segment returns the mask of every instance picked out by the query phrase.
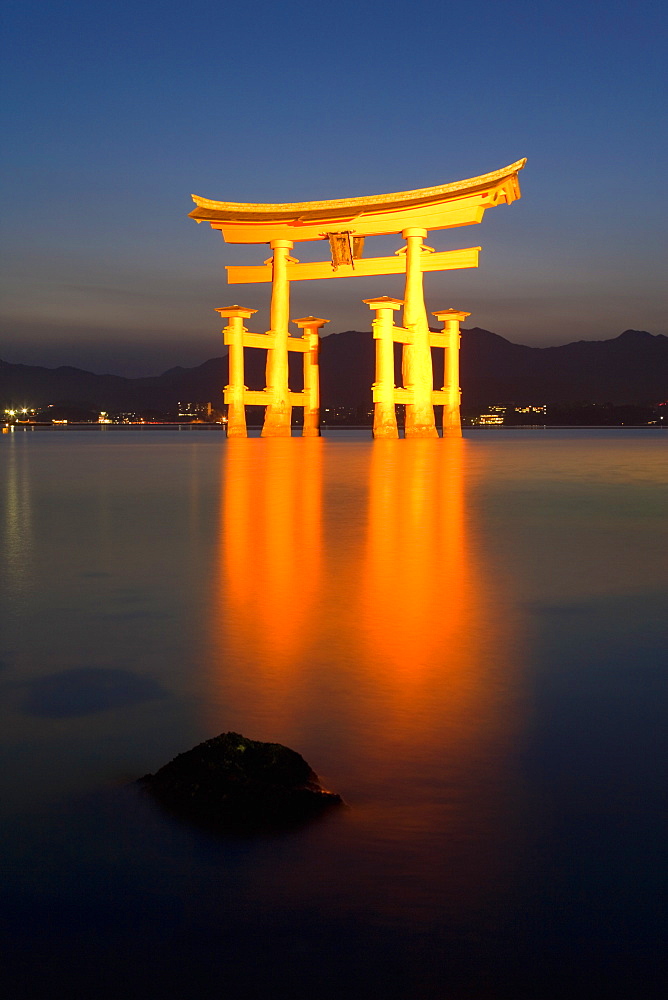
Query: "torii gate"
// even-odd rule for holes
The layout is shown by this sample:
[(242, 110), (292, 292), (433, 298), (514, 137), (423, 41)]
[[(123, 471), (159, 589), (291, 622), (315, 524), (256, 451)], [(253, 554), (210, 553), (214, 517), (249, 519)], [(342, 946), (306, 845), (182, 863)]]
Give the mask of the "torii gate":
[[(291, 281), (406, 273), (404, 300), (387, 297), (363, 300), (375, 314), (372, 333), (376, 343), (376, 377), (372, 388), (374, 405), (374, 437), (398, 437), (395, 404), (405, 403), (405, 437), (437, 437), (433, 405), (443, 404), (443, 436), (461, 436), (459, 372), (459, 324), (470, 314), (450, 308), (432, 313), (444, 326), (443, 332), (433, 333), (429, 328), (423, 289), (423, 272), (477, 267), (480, 247), (437, 253), (423, 243), (429, 231), (480, 223), (487, 208), (520, 198), (518, 174), (526, 162), (524, 158), (503, 169), (471, 179), (418, 190), (366, 197), (286, 204), (251, 204), (214, 201), (191, 195), (197, 206), (189, 215), (198, 222), (207, 221), (231, 244), (270, 244), (273, 256), (261, 266), (227, 266), (229, 284), (272, 282), (270, 329), (267, 333), (250, 333), (243, 324), (256, 310), (235, 306), (215, 310), (228, 321), (223, 340), (229, 347), (229, 381), (223, 397), (228, 406), (228, 436), (246, 437), (245, 405), (256, 404), (266, 406), (262, 437), (290, 437), (292, 406), (304, 406), (303, 436), (319, 436), (319, 330), (329, 321), (312, 316), (294, 320), (303, 336), (289, 335), (289, 290)], [(244, 346), (267, 349), (266, 389), (252, 392), (244, 386)], [(400, 233), (407, 243), (391, 257), (361, 258), (365, 237)], [(329, 240), (332, 261), (301, 263), (289, 254), (295, 242)], [(288, 383), (288, 351), (304, 354), (304, 392), (291, 392)], [(431, 347), (445, 348), (445, 384), (441, 390), (434, 390)], [(395, 387), (393, 342), (402, 342), (402, 387)], [(402, 327), (395, 325), (393, 313), (403, 305)]]

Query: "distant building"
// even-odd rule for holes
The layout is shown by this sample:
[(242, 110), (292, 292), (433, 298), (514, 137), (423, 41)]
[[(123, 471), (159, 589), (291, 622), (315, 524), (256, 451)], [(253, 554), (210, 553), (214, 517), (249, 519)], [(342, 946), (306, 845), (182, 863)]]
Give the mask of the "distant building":
[(9, 423), (28, 423), (33, 420), (37, 412), (36, 408), (23, 406), (21, 407), (13, 407), (5, 408), (4, 413), (4, 420)]
[(508, 425), (515, 426), (544, 424), (548, 407), (544, 404), (528, 404), (519, 406), (513, 405), (501, 406), (497, 405), (489, 406), (486, 412), (470, 418), (471, 426), (493, 426)]
[(482, 413), (478, 416), (471, 419), (474, 426), (496, 426), (503, 425), (505, 418), (507, 408), (503, 406), (490, 406), (487, 413)]
[(181, 418), (197, 419), (202, 420), (210, 418), (212, 413), (212, 406), (211, 402), (178, 402), (178, 416)]
[(514, 412), (525, 414), (536, 414), (545, 416), (547, 412), (547, 406), (543, 404), (544, 405), (530, 405), (519, 407), (514, 407)]

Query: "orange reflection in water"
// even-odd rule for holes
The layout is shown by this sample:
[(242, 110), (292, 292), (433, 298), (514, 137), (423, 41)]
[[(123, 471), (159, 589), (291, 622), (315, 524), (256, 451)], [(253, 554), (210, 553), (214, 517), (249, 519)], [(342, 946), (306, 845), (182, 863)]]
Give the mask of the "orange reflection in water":
[[(481, 573), (478, 554), (468, 537), (469, 517), (466, 506), (466, 440), (457, 439), (441, 441), (414, 440), (397, 447), (397, 442), (381, 442), (372, 452), (369, 473), (368, 523), (362, 595), (369, 660), (393, 698), (397, 725), (410, 726), (412, 713), (406, 711), (407, 703), (413, 704), (423, 723), (435, 705), (462, 721), (485, 696), (483, 680), (486, 647), (504, 642), (504, 623), (490, 606), (490, 588), (495, 585)], [(441, 704), (434, 695), (447, 689), (447, 698)]]
[(462, 439), (442, 440), (382, 441), (346, 453), (345, 446), (316, 439), (229, 440), (223, 456), (219, 546), (214, 588), (215, 654), (229, 690), (237, 689), (240, 710), (247, 695), (255, 713), (262, 702), (274, 729), (327, 693), (330, 707), (351, 716), (363, 711), (369, 725), (384, 726), (382, 740), (400, 741), (431, 728), (474, 740), (494, 728), (492, 719), (482, 720), (508, 688), (515, 638), (503, 571), (483, 566), (480, 541), (475, 539), (475, 513), (468, 504), (468, 442)]
[(254, 676), (243, 678), (253, 685), (256, 702), (265, 701), (278, 726), (283, 716), (290, 714), (289, 691), (299, 671), (302, 654), (313, 628), (313, 608), (319, 591), (322, 569), (322, 441), (317, 439), (228, 440), (223, 461), (217, 592), (218, 611), (224, 608), (223, 662), (243, 671), (252, 666)]
[(359, 447), (313, 439), (228, 440), (223, 459), (221, 513), (215, 594), (216, 660), (224, 677), (226, 705), (232, 699), (242, 713), (257, 716), (274, 732), (291, 722), (286, 738), (310, 711), (325, 709), (365, 729), (386, 749), (411, 739), (434, 738), (471, 743), (489, 741), (498, 729), (507, 729), (508, 713), (498, 709), (510, 697), (516, 629), (502, 569), (483, 568), (482, 544), (476, 536), (476, 512), (469, 504), (468, 463), (470, 443), (462, 439), (442, 440), (382, 441)]
[(406, 697), (426, 682), (434, 660), (442, 657), (444, 640), (449, 647), (463, 621), (472, 568), (464, 540), (463, 444), (462, 439), (449, 441), (413, 440), (396, 449), (393, 442), (380, 442), (372, 454), (369, 473), (368, 525), (363, 588), (368, 640), (383, 668), (393, 676), (397, 687)]
[(295, 747), (355, 806), (346, 822), (375, 845), (417, 844), (416, 853), (405, 854), (403, 875), (384, 884), (376, 905), (391, 909), (418, 900), (425, 886), (424, 864), (456, 893), (459, 905), (502, 881), (513, 854), (502, 846), (511, 833), (515, 772), (508, 762), (517, 729), (517, 626), (504, 573), (485, 552), (471, 480), (470, 443), (465, 440), (381, 441), (362, 445), (304, 439), (242, 440), (228, 441), (223, 460), (223, 487), (214, 613), (219, 622), (212, 658), (211, 731), (237, 727), (254, 738), (279, 740)]
[[(515, 664), (517, 660), (515, 616), (510, 607), (504, 573), (483, 562), (482, 543), (476, 532), (477, 510), (470, 505), (469, 462), (471, 444), (464, 439), (379, 442), (371, 457), (369, 471), (368, 518), (360, 605), (364, 627), (365, 659), (382, 707), (376, 726), (382, 731), (383, 751), (376, 764), (390, 778), (393, 766), (384, 767), (408, 751), (442, 763), (437, 766), (446, 782), (454, 781), (470, 799), (464, 822), (484, 823), (483, 815), (498, 797), (503, 781), (498, 768), (515, 733), (516, 714)], [(426, 807), (421, 817), (425, 826), (433, 822), (433, 810)], [(433, 787), (425, 793), (434, 802)], [(417, 813), (410, 822), (420, 825)]]

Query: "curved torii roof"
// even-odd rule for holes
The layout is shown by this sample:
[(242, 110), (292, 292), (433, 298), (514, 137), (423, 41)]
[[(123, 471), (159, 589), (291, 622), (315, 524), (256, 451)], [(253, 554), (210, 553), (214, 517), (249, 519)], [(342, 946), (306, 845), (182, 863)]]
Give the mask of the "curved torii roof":
[(510, 203), (520, 197), (518, 173), (525, 165), (527, 159), (522, 159), (504, 168), (477, 177), (428, 188), (371, 196), (323, 201), (276, 204), (239, 203), (215, 201), (192, 195), (197, 207), (189, 215), (198, 222), (208, 221), (213, 228), (220, 229), (226, 241), (232, 243), (266, 243), (278, 238), (296, 241), (324, 239), (329, 232), (346, 229), (360, 236), (390, 234), (412, 226), (428, 229), (447, 228), (480, 222), (486, 208), (502, 203)]

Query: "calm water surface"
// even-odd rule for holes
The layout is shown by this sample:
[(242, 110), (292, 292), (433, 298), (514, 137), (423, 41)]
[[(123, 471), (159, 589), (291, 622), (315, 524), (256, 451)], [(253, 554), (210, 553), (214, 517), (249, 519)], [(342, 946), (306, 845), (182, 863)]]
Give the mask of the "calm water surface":
[[(462, 441), (370, 442), (366, 432), (338, 433), (322, 440), (227, 441), (215, 431), (71, 430), (8, 433), (0, 441), (2, 571), (0, 655), (5, 964), (9, 995), (123, 998), (445, 998), (647, 998), (664, 995), (666, 789), (668, 776), (666, 623), (668, 619), (667, 438), (661, 431), (476, 431)], [(230, 729), (297, 748), (350, 808), (294, 834), (245, 840), (217, 839), (164, 817), (126, 785), (205, 738)]]

